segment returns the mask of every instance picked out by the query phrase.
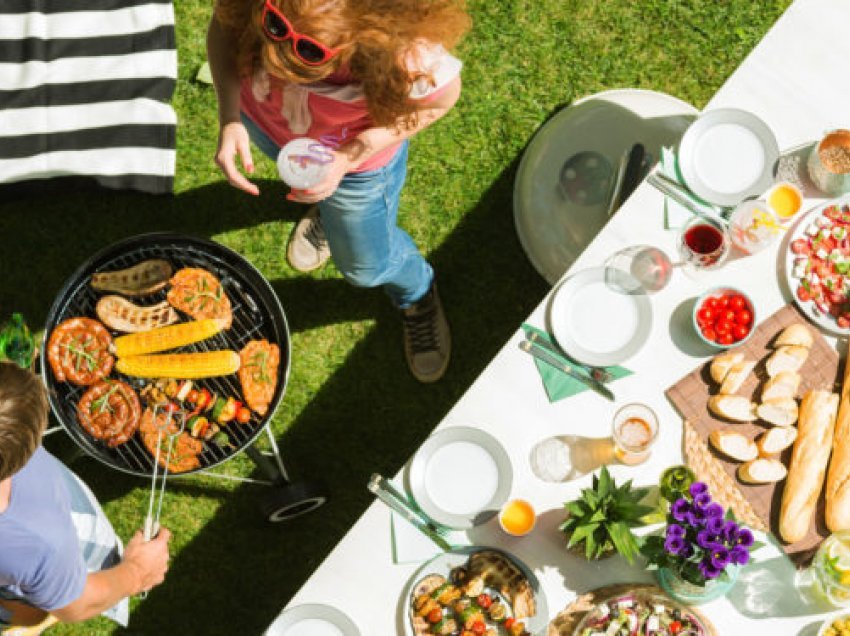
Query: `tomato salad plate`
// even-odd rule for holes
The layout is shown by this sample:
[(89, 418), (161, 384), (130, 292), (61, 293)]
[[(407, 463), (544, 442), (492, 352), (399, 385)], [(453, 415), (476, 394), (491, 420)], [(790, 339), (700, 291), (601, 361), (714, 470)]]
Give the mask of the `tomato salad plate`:
[(528, 567), (512, 555), (494, 547), (460, 547), (439, 555), (421, 567), (409, 581), (403, 593), (401, 622), (406, 636), (456, 635), (491, 636), (528, 636), (541, 633), (547, 626), (548, 609), (545, 597), (538, 580)]
[(820, 328), (828, 332), (839, 335), (850, 335), (850, 194), (814, 208), (801, 218), (790, 237), (785, 266), (786, 279), (795, 301), (805, 315)]

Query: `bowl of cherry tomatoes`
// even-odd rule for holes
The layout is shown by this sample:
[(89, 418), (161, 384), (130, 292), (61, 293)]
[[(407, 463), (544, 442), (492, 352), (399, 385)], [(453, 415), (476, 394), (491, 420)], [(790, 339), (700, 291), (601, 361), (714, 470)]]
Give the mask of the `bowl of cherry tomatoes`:
[(724, 348), (740, 344), (749, 339), (756, 321), (755, 308), (750, 298), (740, 290), (730, 287), (719, 287), (708, 290), (697, 299), (693, 312), (693, 322), (696, 332), (702, 341), (713, 347)]

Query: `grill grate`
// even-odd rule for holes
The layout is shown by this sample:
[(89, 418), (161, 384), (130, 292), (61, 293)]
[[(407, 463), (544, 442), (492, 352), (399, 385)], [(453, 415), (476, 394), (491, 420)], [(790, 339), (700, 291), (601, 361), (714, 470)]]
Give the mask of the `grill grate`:
[[(230, 328), (205, 341), (179, 349), (184, 352), (223, 349), (241, 350), (249, 340), (264, 338), (280, 346), (281, 356), (278, 385), (266, 416), (253, 415), (248, 424), (232, 422), (224, 428), (235, 448), (223, 448), (205, 441), (198, 470), (208, 469), (229, 459), (253, 442), (270, 420), (283, 397), (290, 367), (290, 342), (287, 322), (277, 297), (268, 282), (244, 257), (221, 245), (204, 239), (174, 234), (149, 234), (128, 239), (105, 249), (80, 267), (64, 286), (53, 305), (46, 324), (44, 348), (53, 329), (65, 319), (80, 316), (96, 317), (95, 306), (101, 295), (90, 287), (89, 280), (94, 272), (125, 269), (147, 259), (160, 258), (168, 260), (176, 271), (185, 267), (198, 267), (208, 270), (220, 280), (231, 302), (234, 322)], [(154, 459), (136, 436), (114, 449), (89, 436), (77, 422), (76, 405), (86, 388), (56, 381), (46, 357), (42, 355), (42, 376), (47, 386), (53, 412), (72, 438), (89, 454), (118, 470), (147, 477), (152, 474)], [(194, 386), (206, 388), (220, 396), (231, 396), (241, 400), (241, 388), (237, 377), (233, 375), (196, 381)], [(140, 305), (151, 305), (165, 300), (167, 288), (147, 296), (132, 299)], [(126, 381), (138, 391), (147, 381), (125, 376), (113, 370), (112, 376)]]

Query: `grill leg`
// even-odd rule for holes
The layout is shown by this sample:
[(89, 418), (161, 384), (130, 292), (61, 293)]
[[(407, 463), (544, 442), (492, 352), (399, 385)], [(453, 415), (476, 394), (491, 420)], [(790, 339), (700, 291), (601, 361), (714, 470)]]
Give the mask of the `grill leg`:
[(276, 465), (253, 445), (246, 447), (246, 453), (263, 472), (271, 480), (277, 485), (283, 485), (288, 483), (288, 479), (283, 472), (280, 471)]

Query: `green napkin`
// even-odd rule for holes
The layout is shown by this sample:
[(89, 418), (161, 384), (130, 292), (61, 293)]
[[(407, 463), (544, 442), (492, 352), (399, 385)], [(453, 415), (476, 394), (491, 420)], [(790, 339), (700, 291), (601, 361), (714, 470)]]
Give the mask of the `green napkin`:
[[(587, 385), (569, 376), (563, 372), (536, 358), (534, 360), (550, 402), (554, 402), (590, 389)], [(534, 332), (539, 339), (552, 343), (552, 339), (546, 332), (523, 322), (522, 327), (527, 336)], [(618, 366), (605, 368), (617, 379), (634, 374), (631, 370)], [(585, 373), (583, 369), (561, 355), (553, 354), (557, 359), (582, 373)]]

